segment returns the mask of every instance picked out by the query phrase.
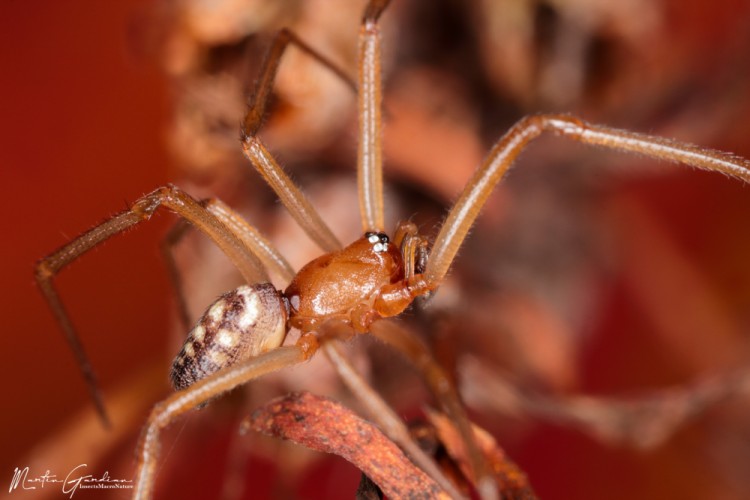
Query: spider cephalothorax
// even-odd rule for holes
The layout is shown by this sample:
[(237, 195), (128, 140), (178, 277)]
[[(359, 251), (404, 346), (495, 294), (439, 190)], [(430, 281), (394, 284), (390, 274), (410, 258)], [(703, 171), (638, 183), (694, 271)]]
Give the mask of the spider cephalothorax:
[(382, 287), (397, 282), (403, 278), (403, 270), (402, 257), (397, 247), (389, 243), (389, 238), (384, 234), (369, 233), (342, 249), (322, 256), (310, 262), (299, 271), (285, 291), (291, 307), (290, 325), (305, 331), (311, 331), (324, 320), (331, 318), (337, 318), (359, 326), (361, 322), (356, 316), (372, 308), (372, 303)]

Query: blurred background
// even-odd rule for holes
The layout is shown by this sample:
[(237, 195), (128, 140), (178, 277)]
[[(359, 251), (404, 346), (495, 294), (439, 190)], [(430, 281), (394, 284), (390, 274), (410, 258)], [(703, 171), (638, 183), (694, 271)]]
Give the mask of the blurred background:
[[(749, 495), (750, 405), (742, 367), (747, 366), (750, 323), (750, 234), (744, 229), (750, 213), (750, 193), (739, 181), (543, 137), (531, 147), (488, 203), (442, 290), (427, 307), (410, 312), (405, 320), (428, 340), (458, 382), (476, 423), (490, 430), (543, 498), (745, 498)], [(56, 281), (96, 369), (116, 424), (114, 432), (103, 432), (93, 416), (79, 371), (32, 279), (36, 260), (156, 187), (172, 181), (198, 197), (219, 196), (268, 234), (296, 267), (316, 256), (317, 249), (297, 230), (241, 155), (237, 132), (245, 98), (273, 33), (285, 25), (356, 76), (356, 34), (364, 2), (330, 0), (270, 2), (257, 0), (2, 3), (0, 176), (6, 189), (2, 198), (4, 351), (1, 476), (10, 479), (15, 466), (63, 473), (84, 462), (95, 473), (130, 478), (137, 433), (151, 405), (166, 394), (168, 369), (184, 335), (159, 245), (175, 218), (165, 213), (84, 257)], [(552, 0), (454, 1), (395, 0), (384, 16), (385, 152), (389, 228), (399, 219), (412, 218), (427, 235), (434, 235), (447, 209), (492, 143), (522, 115), (544, 111), (571, 112), (593, 122), (674, 138), (750, 157), (747, 129), (750, 115), (750, 2)], [(313, 362), (190, 417), (169, 432), (160, 479), (161, 494), (186, 498), (290, 496), (349, 499), (360, 476), (354, 467), (258, 437), (235, 438), (238, 417), (277, 394), (303, 389), (348, 399), (326, 368)], [(353, 169), (356, 146), (354, 96), (343, 83), (292, 48), (282, 65), (261, 137), (307, 193), (343, 242), (359, 234)], [(217, 295), (240, 282), (230, 267), (204, 239), (189, 233), (173, 250), (183, 279), (189, 322)], [(352, 358), (403, 416), (417, 416), (429, 398), (413, 370), (384, 347), (360, 338), (351, 349)], [(610, 398), (630, 403), (571, 418), (569, 408), (580, 394), (595, 397), (584, 410)], [(703, 398), (660, 390), (694, 384)], [(741, 374), (727, 383), (720, 374)], [(247, 460), (248, 447), (261, 456)]]

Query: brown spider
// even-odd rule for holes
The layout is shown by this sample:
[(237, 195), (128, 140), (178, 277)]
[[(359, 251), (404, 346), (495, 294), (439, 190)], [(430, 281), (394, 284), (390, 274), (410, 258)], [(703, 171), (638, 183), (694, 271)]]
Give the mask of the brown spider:
[[(355, 333), (372, 333), (405, 354), (424, 372), (426, 380), (459, 429), (467, 445), (479, 492), (484, 499), (496, 497), (489, 467), (476, 446), (466, 414), (451, 383), (424, 346), (393, 318), (405, 310), (416, 298), (428, 296), (439, 288), (468, 232), (492, 190), (528, 143), (546, 131), (584, 143), (672, 161), (750, 181), (750, 160), (680, 142), (590, 124), (568, 115), (536, 115), (523, 118), (495, 144), (449, 213), (431, 248), (412, 223), (399, 223), (391, 239), (385, 232), (382, 195), (380, 38), (378, 20), (389, 0), (371, 0), (365, 10), (360, 32), (358, 88), (359, 144), (357, 173), (363, 237), (344, 248), (256, 136), (282, 55), (291, 42), (348, 82), (346, 74), (287, 30), (280, 32), (268, 54), (242, 132), (243, 152), (272, 188), (298, 223), (326, 253), (295, 272), (259, 233), (230, 208), (217, 199), (198, 201), (173, 186), (165, 186), (139, 199), (128, 209), (85, 233), (37, 263), (36, 277), (77, 358), (101, 417), (108, 420), (92, 370), (51, 280), (61, 269), (103, 241), (148, 219), (162, 204), (209, 236), (229, 256), (248, 284), (226, 294), (213, 303), (191, 331), (171, 370), (176, 392), (154, 407), (140, 440), (134, 498), (150, 498), (154, 484), (161, 430), (181, 415), (238, 386), (263, 375), (305, 361), (322, 347), (345, 382), (388, 435), (451, 496), (461, 496), (432, 461), (414, 445), (401, 421), (352, 369), (337, 345)], [(287, 278), (290, 284), (282, 293), (269, 284), (268, 270)], [(303, 332), (296, 345), (281, 346), (291, 327)]]

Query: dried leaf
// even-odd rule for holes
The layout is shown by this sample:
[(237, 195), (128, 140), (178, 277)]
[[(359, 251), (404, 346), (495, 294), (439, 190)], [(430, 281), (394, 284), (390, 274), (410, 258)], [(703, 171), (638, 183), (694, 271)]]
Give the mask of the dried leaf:
[(264, 434), (289, 440), (315, 450), (338, 455), (355, 465), (381, 488), (384, 494), (390, 498), (449, 498), (435, 482), (410, 462), (397, 446), (390, 441), (372, 424), (355, 415), (352, 411), (329, 399), (307, 393), (293, 393), (275, 400), (255, 411), (243, 424), (243, 429), (250, 428)]
[[(501, 499), (514, 500), (530, 500), (536, 498), (526, 476), (517, 465), (508, 458), (490, 434), (473, 424), (473, 429), (477, 443), (492, 467)], [(475, 479), (472, 474), (465, 448), (458, 431), (448, 417), (437, 411), (426, 409), (426, 414), (430, 422), (436, 429), (439, 439), (446, 449), (451, 458), (455, 461), (463, 473), (474, 484)]]

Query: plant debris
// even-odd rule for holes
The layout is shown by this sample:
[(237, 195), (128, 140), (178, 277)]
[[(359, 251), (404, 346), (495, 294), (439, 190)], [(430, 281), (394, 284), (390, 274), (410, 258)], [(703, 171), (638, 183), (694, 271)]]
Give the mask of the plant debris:
[(388, 498), (450, 498), (432, 479), (411, 463), (399, 448), (371, 423), (354, 414), (351, 410), (332, 400), (304, 392), (291, 394), (275, 400), (260, 408), (243, 422), (242, 430), (252, 429), (267, 435), (286, 439), (314, 450), (338, 455), (356, 466), (379, 487)]

